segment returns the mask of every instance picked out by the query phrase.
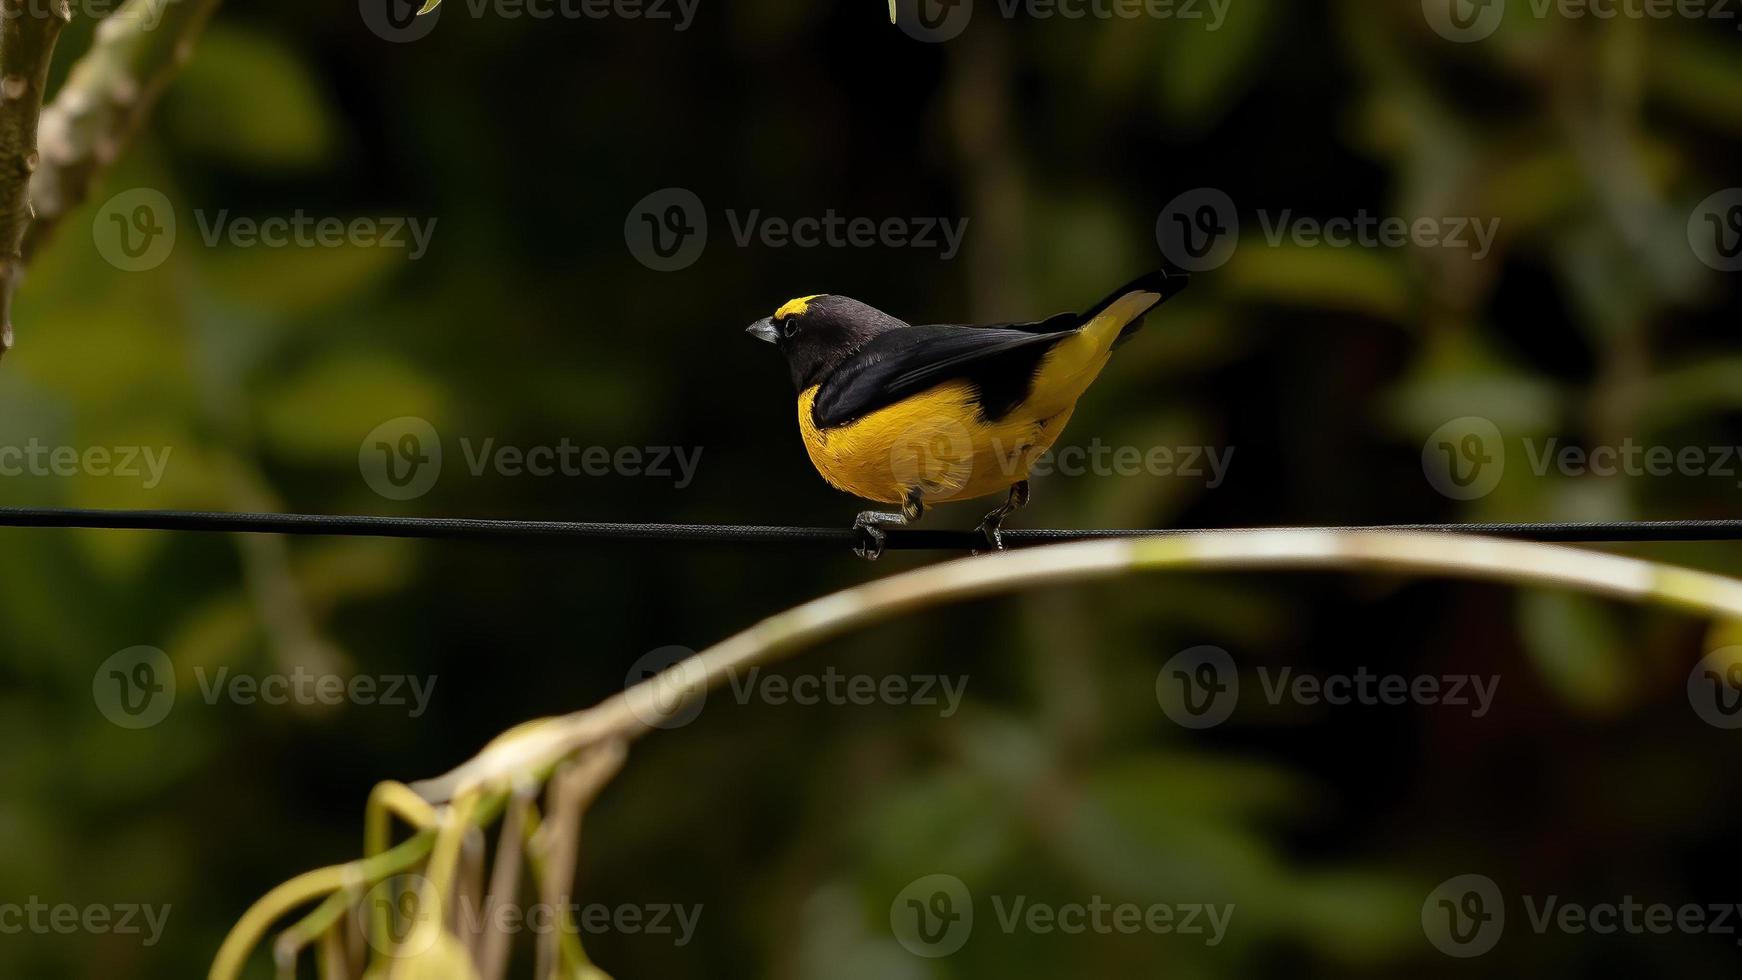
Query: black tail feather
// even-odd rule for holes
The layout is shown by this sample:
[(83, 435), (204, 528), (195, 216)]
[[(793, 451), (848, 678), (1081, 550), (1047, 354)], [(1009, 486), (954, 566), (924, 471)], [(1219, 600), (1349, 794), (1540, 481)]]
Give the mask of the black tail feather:
[[(1155, 305), (1159, 306), (1175, 296), (1189, 284), (1190, 275), (1182, 271), (1161, 269), (1144, 275), (1111, 294), (1082, 316), (1081, 322), (1087, 323), (1118, 299), (1133, 292), (1141, 291), (1158, 293), (1161, 297)], [(1148, 310), (1124, 326), (1110, 347), (1115, 350), (1126, 342), (1143, 327)]]

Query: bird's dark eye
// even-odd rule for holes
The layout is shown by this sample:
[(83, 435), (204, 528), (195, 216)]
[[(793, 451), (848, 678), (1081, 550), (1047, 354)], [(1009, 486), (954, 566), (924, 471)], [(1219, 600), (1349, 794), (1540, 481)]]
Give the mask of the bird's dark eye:
[(784, 323), (783, 327), (784, 337), (789, 338), (794, 336), (797, 330), (797, 326), (796, 318), (788, 318)]

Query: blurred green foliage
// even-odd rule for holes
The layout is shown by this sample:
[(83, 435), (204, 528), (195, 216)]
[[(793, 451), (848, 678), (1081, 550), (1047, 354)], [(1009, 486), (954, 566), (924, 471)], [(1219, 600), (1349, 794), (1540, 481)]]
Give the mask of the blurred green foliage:
[[(1513, 464), (1494, 493), (1467, 505), (1446, 500), (1422, 477), (1420, 446), (1448, 418), (1483, 415), (1515, 439), (1735, 446), (1742, 388), (1736, 281), (1696, 262), (1684, 230), (1695, 202), (1740, 181), (1742, 63), (1734, 34), (1713, 23), (1537, 19), (1519, 2), (1490, 41), (1455, 46), (1432, 33), (1418, 3), (1234, 1), (1220, 31), (1181, 21), (1003, 20), (985, 3), (962, 38), (928, 46), (885, 24), (880, 4), (701, 5), (688, 32), (644, 20), (475, 17), (453, 2), (426, 40), (388, 44), (349, 7), (238, 2), (224, 9), (146, 132), (32, 271), (17, 312), (19, 346), (0, 369), (0, 445), (171, 446), (164, 482), (6, 476), (0, 503), (626, 520), (844, 523), (857, 506), (822, 486), (801, 454), (784, 370), (739, 330), (789, 296), (836, 290), (918, 320), (1026, 318), (1082, 304), (1157, 261), (1155, 216), (1177, 193), (1217, 186), (1250, 213), (1497, 216), (1496, 252), (1269, 247), (1250, 219), (1235, 257), (1150, 321), (1076, 413), (1065, 443), (1235, 447), (1230, 481), (1056, 477), (1038, 482), (1030, 527), (1736, 516), (1736, 480), (1542, 477)], [(1423, 941), (1419, 903), (1436, 881), (1478, 870), (1519, 891), (1680, 902), (1736, 900), (1730, 832), (1738, 743), (1689, 712), (1682, 684), (1712, 638), (1696, 623), (1577, 598), (1482, 587), (1311, 577), (1201, 576), (1058, 590), (926, 615), (843, 639), (784, 670), (967, 674), (969, 705), (951, 719), (914, 707), (808, 708), (712, 700), (698, 722), (641, 745), (587, 822), (580, 882), (586, 902), (702, 904), (702, 928), (687, 948), (648, 934), (589, 936), (588, 950), (617, 976), (1447, 976), (1470, 972)], [(606, 697), (648, 649), (704, 644), (819, 592), (887, 572), (841, 556), (7, 530), (0, 574), (0, 899), (171, 905), (161, 944), (121, 935), (4, 936), (0, 975), (35, 978), (197, 975), (246, 904), (295, 872), (356, 855), (369, 785), (441, 772), (511, 724)], [(1502, 675), (1500, 708), (1481, 721), (1435, 709), (1247, 709), (1214, 732), (1179, 731), (1156, 709), (1155, 672), (1172, 653), (1200, 642), (1226, 646), (1243, 666)], [(986, 927), (955, 957), (911, 958), (889, 934), (888, 902), (911, 879), (941, 870), (986, 893), (1060, 901), (1234, 902), (1237, 925), (1219, 948), (1162, 937), (1006, 936)], [(1540, 976), (1731, 975), (1736, 951), (1718, 937), (1533, 937), (1522, 931), (1477, 967)], [(967, 248), (953, 263), (919, 250), (737, 247), (726, 208), (796, 214), (968, 216)], [(431, 711), (205, 703), (194, 670), (313, 671), (437, 677)], [(698, 480), (470, 476), (458, 438), (507, 443), (703, 447)], [(427, 257), (384, 248), (206, 247), (196, 217), (231, 214), (437, 218)], [(426, 418), (447, 438), (447, 470), (429, 495), (401, 504), (372, 493), (356, 462), (366, 433), (399, 415)], [(643, 268), (621, 234), (633, 203), (666, 185), (699, 193), (715, 227), (701, 262), (676, 274)], [(161, 647), (178, 668), (178, 706), (160, 726), (124, 731), (92, 705), (96, 665), (136, 643)], [(141, 274), (111, 268), (92, 244), (102, 200), (136, 185), (168, 193), (181, 230), (169, 261)], [(1650, 554), (1721, 571), (1742, 571), (1735, 548), (1677, 544)], [(930, 519), (971, 524), (973, 504)]]

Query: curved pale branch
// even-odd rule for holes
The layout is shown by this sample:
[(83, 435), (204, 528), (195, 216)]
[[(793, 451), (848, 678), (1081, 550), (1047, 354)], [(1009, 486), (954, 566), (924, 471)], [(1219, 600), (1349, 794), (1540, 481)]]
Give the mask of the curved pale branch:
[(1171, 569), (1328, 569), (1440, 575), (1572, 588), (1618, 598), (1671, 605), (1715, 615), (1742, 618), (1742, 582), (1702, 572), (1570, 547), (1446, 534), (1323, 530), (1262, 530), (1072, 543), (971, 558), (925, 567), (826, 596), (773, 616), (590, 709), (524, 724), (493, 741), (479, 755), (444, 776), (412, 785), (425, 798), (437, 803), (477, 788), (501, 786), (516, 779), (543, 779), (569, 754), (603, 740), (633, 740), (683, 709), (686, 703), (737, 670), (782, 659), (809, 645), (863, 624), (923, 608), (1032, 586), (1104, 578), (1126, 572)]
[[(522, 724), (494, 740), (479, 755), (442, 777), (410, 787), (435, 808), (426, 810), (397, 785), (372, 797), (368, 852), (364, 862), (303, 876), (255, 903), (227, 938), (210, 975), (216, 980), (232, 980), (269, 925), (298, 906), (319, 899), (343, 905), (361, 886), (408, 866), (407, 853), (428, 854), (438, 832), (430, 826), (390, 851), (386, 848), (385, 814), (389, 808), (423, 825), (446, 826), (451, 837), (469, 819), (491, 819), (511, 794), (519, 799), (560, 772), (588, 774), (566, 790), (584, 802), (617, 770), (626, 744), (682, 711), (686, 704), (734, 671), (772, 662), (859, 625), (932, 606), (1033, 586), (1100, 579), (1136, 571), (1175, 570), (1330, 569), (1443, 575), (1582, 590), (1615, 598), (1664, 604), (1724, 617), (1742, 618), (1742, 581), (1636, 559), (1554, 545), (1429, 533), (1316, 530), (1263, 530), (1079, 542), (971, 558), (929, 566), (852, 588), (775, 615), (590, 709)], [(573, 844), (555, 854), (554, 866), (539, 861), (550, 849), (532, 809), (524, 819), (534, 880), (565, 893)], [(337, 919), (325, 904), (291, 933), (286, 945), (296, 949)], [(602, 977), (578, 952), (573, 958), (563, 957), (587, 977)], [(566, 832), (577, 833), (579, 807), (571, 807)], [(440, 882), (450, 878), (451, 856), (444, 851)], [(499, 950), (483, 961), (499, 963)]]

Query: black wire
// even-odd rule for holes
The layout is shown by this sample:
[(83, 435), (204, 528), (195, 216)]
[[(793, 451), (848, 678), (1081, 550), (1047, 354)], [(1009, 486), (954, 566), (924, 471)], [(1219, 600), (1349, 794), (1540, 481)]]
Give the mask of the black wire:
[(1003, 532), (1005, 540), (1036, 544), (1065, 541), (1177, 534), (1200, 534), (1215, 531), (1350, 531), (1417, 532), (1488, 536), (1518, 540), (1559, 543), (1742, 541), (1742, 520), (1706, 520), (1585, 522), (1467, 523), (1230, 528), (1173, 529), (1161, 531), (1121, 530), (1036, 530)]
[[(0, 527), (83, 528), (479, 540), (561, 540), (611, 543), (677, 542), (694, 544), (776, 546), (817, 545), (846, 548), (862, 543), (861, 533), (853, 528), (686, 524), (653, 524), (180, 511), (0, 507)], [(1131, 530), (1011, 529), (1002, 532), (1005, 544), (1015, 547), (1084, 540), (1205, 533), (1210, 531), (1315, 530), (1406, 531), (1488, 536), (1544, 542), (1590, 543), (1742, 540), (1742, 519), (1545, 523), (1398, 524), (1341, 527)], [(975, 531), (938, 528), (886, 527), (886, 550), (972, 550), (985, 548), (985, 539)]]

